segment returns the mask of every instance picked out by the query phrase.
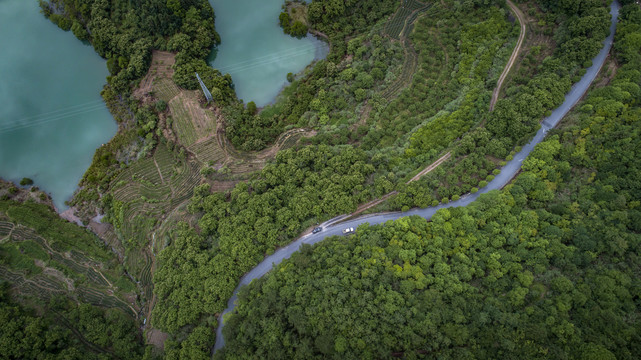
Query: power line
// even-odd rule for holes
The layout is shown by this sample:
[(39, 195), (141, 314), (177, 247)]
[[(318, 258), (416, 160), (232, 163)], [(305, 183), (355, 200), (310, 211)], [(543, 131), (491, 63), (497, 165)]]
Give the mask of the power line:
[(303, 55), (307, 53), (311, 50), (315, 51), (322, 48), (322, 46), (316, 46), (304, 49), (300, 48), (295, 51), (283, 53), (281, 52), (276, 52), (261, 57), (240, 62), (228, 66), (217, 68), (221, 73), (237, 72), (241, 72), (249, 69), (273, 63), (279, 62), (284, 59)]
[(57, 114), (55, 113), (71, 111), (71, 109), (80, 108), (88, 106), (92, 106), (103, 103), (103, 100), (94, 100), (96, 101), (92, 101), (63, 108), (42, 113), (35, 115), (24, 117), (20, 119), (15, 121), (16, 122), (21, 122), (32, 119), (47, 115), (47, 116)]
[(14, 131), (28, 128), (64, 119), (74, 116), (91, 112), (101, 109), (105, 108), (104, 103), (96, 105), (71, 111), (64, 113), (42, 118), (37, 120), (33, 122), (17, 124), (14, 124), (0, 128), (0, 134), (8, 133)]

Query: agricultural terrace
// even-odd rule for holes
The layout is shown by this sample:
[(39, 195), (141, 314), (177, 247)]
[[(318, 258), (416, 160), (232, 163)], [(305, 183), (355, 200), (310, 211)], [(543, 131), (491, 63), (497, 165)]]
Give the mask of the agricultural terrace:
[(159, 144), (152, 157), (142, 158), (120, 173), (112, 182), (113, 197), (112, 208), (113, 217), (111, 221), (124, 246), (127, 250), (144, 248), (150, 241), (153, 230), (159, 221), (162, 221), (171, 210), (185, 201), (191, 196), (193, 189), (200, 181), (199, 166), (196, 162), (169, 150), (167, 146)]
[[(117, 308), (135, 317), (139, 306), (127, 299), (135, 298), (132, 294), (135, 289), (134, 285), (113, 269), (109, 268), (112, 264), (106, 264), (100, 253), (90, 255), (74, 249), (66, 247), (64, 243), (54, 240), (50, 240), (41, 235), (42, 229), (24, 226), (23, 215), (38, 218), (42, 210), (34, 204), (28, 205), (35, 209), (29, 216), (18, 203), (2, 202), (0, 206), (0, 252), (2, 260), (0, 264), (0, 278), (11, 284), (11, 293), (17, 297), (35, 299), (46, 302), (56, 295), (65, 295), (78, 301), (109, 308)], [(52, 218), (56, 225), (46, 224), (52, 228), (74, 226), (61, 219)], [(89, 240), (98, 243), (95, 237), (83, 232), (84, 237), (75, 239), (84, 241)], [(65, 233), (70, 239), (74, 238), (73, 233)], [(42, 227), (46, 220), (39, 222)]]
[(216, 128), (216, 120), (213, 111), (203, 108), (198, 101), (198, 92), (183, 90), (179, 94), (169, 101), (169, 106), (173, 125), (173, 129), (176, 133), (180, 142), (183, 146), (188, 147), (201, 139), (205, 139), (215, 134)]
[(402, 0), (402, 4), (396, 12), (392, 16), (385, 25), (385, 33), (392, 38), (398, 40), (403, 36), (406, 36), (408, 32), (406, 29), (410, 28), (412, 23), (414, 22), (421, 12), (428, 8), (430, 5), (421, 2), (416, 0)]
[(173, 67), (175, 63), (175, 58), (174, 54), (167, 52), (154, 50), (152, 53), (152, 62), (147, 74), (141, 81), (139, 87), (136, 91), (137, 97), (142, 97), (150, 93), (154, 96), (167, 102), (179, 93), (179, 89), (171, 80), (174, 72)]
[[(248, 178), (250, 174), (263, 168), (266, 162), (274, 156), (278, 150), (293, 146), (304, 136), (310, 136), (304, 130), (296, 129), (283, 133), (273, 146), (258, 153), (236, 151), (224, 135), (224, 122), (218, 109), (201, 107), (198, 92), (180, 89), (171, 79), (174, 55), (166, 52), (154, 51), (152, 65), (135, 94), (144, 101), (165, 101), (168, 105), (164, 133), (175, 134), (175, 143), (171, 140), (160, 142), (151, 156), (140, 158), (118, 174), (111, 182), (110, 215), (106, 219), (113, 227), (107, 224), (93, 225), (101, 235), (121, 257), (129, 273), (137, 279), (142, 293), (143, 308), (151, 304), (153, 290), (152, 277), (155, 256), (171, 241), (171, 231), (178, 222), (191, 219), (185, 207), (193, 194), (194, 187), (204, 181), (209, 183), (212, 189), (219, 191), (229, 190), (240, 180)], [(84, 294), (93, 294), (85, 290)]]
[[(475, 23), (467, 24), (468, 19), (453, 17), (452, 10), (439, 3), (435, 3), (425, 10), (413, 25), (405, 43), (407, 68), (416, 67), (415, 72), (403, 72), (400, 77), (403, 81), (393, 86), (383, 95), (390, 99), (387, 105), (370, 114), (369, 129), (362, 141), (365, 148), (370, 149), (390, 148), (394, 151), (402, 151), (407, 160), (394, 172), (402, 177), (411, 178), (411, 173), (436, 160), (455, 139), (475, 125), (477, 102), (485, 100), (509, 55), (516, 36), (500, 11), (472, 15)], [(413, 65), (413, 59), (417, 55), (417, 65)]]

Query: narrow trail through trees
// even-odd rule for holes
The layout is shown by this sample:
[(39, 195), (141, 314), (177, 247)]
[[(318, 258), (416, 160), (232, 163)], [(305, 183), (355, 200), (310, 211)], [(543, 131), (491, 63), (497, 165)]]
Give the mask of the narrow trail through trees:
[(517, 43), (509, 60), (507, 64), (499, 78), (497, 85), (493, 92), (490, 104), (489, 110), (492, 111), (497, 101), (504, 81), (519, 55), (525, 37), (526, 31), (526, 20), (524, 16), (518, 7), (513, 3), (509, 0), (507, 0), (507, 3), (514, 13), (518, 19), (521, 25), (520, 34)]
[[(364, 204), (361, 204), (355, 211), (344, 219), (353, 218), (356, 216), (361, 214), (367, 210), (375, 206), (380, 204), (392, 196), (397, 195), (399, 191), (393, 191), (386, 194), (381, 197)], [(451, 157), (451, 151), (448, 151), (447, 153), (428, 166), (422, 170), (416, 175), (406, 182), (406, 184), (409, 184), (420, 179), (423, 176), (434, 170), (436, 168), (441, 164), (446, 161)]]

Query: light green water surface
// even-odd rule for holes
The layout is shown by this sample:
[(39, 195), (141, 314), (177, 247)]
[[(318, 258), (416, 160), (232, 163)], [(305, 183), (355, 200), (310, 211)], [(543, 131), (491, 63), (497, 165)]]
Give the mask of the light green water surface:
[(117, 126), (99, 95), (108, 73), (104, 62), (89, 45), (85, 45), (75, 38), (72, 33), (62, 31), (41, 14), (36, 0), (0, 0), (0, 100), (0, 177), (17, 182), (24, 177), (32, 178), (38, 187), (51, 194), (57, 209), (62, 210), (67, 208), (63, 203), (70, 198), (83, 174), (90, 164), (96, 148), (107, 142), (116, 132)]
[[(80, 42), (69, 32), (63, 32), (41, 15), (36, 0), (0, 0), (0, 46), (3, 50), (0, 62), (0, 177), (17, 182), (24, 177), (32, 178), (39, 187), (52, 195), (56, 207), (60, 210), (66, 209), (64, 202), (72, 196), (81, 177), (90, 164), (95, 149), (112, 138), (118, 128), (99, 95), (108, 73), (104, 62), (91, 47)], [(301, 39), (296, 39), (284, 34), (277, 23), (283, 0), (220, 0), (212, 3), (216, 14), (216, 27), (222, 38), (222, 43), (210, 57), (212, 66), (232, 75), (238, 96), (246, 101), (254, 101), (259, 107), (271, 103), (286, 84), (286, 74), (300, 72), (315, 59), (324, 58), (329, 50), (327, 44), (311, 36)]]
[(220, 34), (222, 42), (210, 57), (210, 64), (224, 74), (229, 73), (232, 77), (238, 97), (246, 102), (253, 101), (260, 107), (272, 102), (287, 83), (286, 76), (289, 72), (296, 73), (300, 72), (315, 59), (324, 58), (328, 52), (327, 44), (311, 36), (301, 39), (297, 39), (283, 33), (278, 24), (278, 18), (284, 0), (209, 0), (216, 14), (216, 30)]

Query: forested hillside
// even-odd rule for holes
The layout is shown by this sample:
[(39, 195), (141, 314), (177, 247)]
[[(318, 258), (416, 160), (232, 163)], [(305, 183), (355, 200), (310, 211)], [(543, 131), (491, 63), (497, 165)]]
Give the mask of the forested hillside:
[[(560, 104), (601, 47), (610, 25), (607, 0), (516, 1), (526, 15), (528, 37), (515, 69), (509, 76), (493, 111), (489, 111), (490, 97), (514, 47), (521, 28), (503, 0), (319, 0), (295, 4), (310, 32), (329, 42), (330, 54), (294, 75), (274, 103), (261, 109), (237, 99), (231, 77), (209, 66), (206, 58), (221, 40), (215, 30), (214, 13), (208, 0), (40, 0), (43, 14), (90, 45), (106, 60), (109, 73), (102, 95), (120, 127), (116, 138), (98, 149), (72, 202), (79, 216), (101, 236), (62, 220), (47, 206), (48, 197), (37, 190), (0, 183), (0, 301), (0, 353), (9, 358), (133, 358), (210, 359), (221, 314), (242, 277), (269, 255), (327, 219), (375, 204), (369, 211), (404, 210), (449, 202), (485, 186), (538, 129), (540, 120)], [(641, 262), (641, 160), (641, 9), (631, 0), (624, 0), (610, 61), (589, 94), (523, 162), (522, 172), (505, 190), (490, 192), (468, 207), (441, 210), (430, 220), (406, 218), (379, 226), (360, 226), (354, 236), (329, 238), (314, 247), (307, 247), (240, 292), (236, 311), (225, 319), (225, 346), (214, 358), (491, 358), (634, 359), (641, 351)], [(214, 96), (213, 104), (204, 102), (193, 73), (197, 71)], [(446, 159), (427, 171), (436, 159)]]
[(137, 315), (136, 286), (127, 275), (115, 255), (92, 233), (60, 218), (47, 203), (51, 200), (36, 188), (22, 189), (0, 181), (0, 321), (3, 325), (0, 329), (0, 357), (10, 359), (101, 359), (108, 358), (135, 359), (143, 356), (144, 346), (135, 321)]
[(213, 11), (207, 0), (146, 0), (124, 1), (92, 0), (87, 1), (73, 0), (39, 0), (44, 14), (64, 30), (70, 30), (81, 40), (87, 40), (92, 44), (97, 53), (108, 60), (107, 66), (112, 75), (108, 82), (116, 94), (129, 91), (131, 81), (138, 79), (144, 75), (148, 68), (152, 49), (169, 49), (180, 53), (176, 80), (180, 84), (198, 86), (192, 75), (194, 67), (205, 72), (208, 67), (202, 60), (220, 40), (219, 35), (215, 31)]
[[(607, 8), (600, 2), (585, 2), (579, 11), (555, 8), (547, 9), (546, 18), (553, 17), (558, 26), (554, 35), (555, 48), (552, 54), (536, 64), (527, 63), (520, 66), (530, 69), (526, 77), (517, 77), (514, 84), (506, 90), (506, 97), (498, 100), (492, 113), (479, 108), (478, 102), (465, 101), (455, 111), (435, 116), (433, 120), (411, 133), (405, 156), (412, 162), (437, 158), (442, 149), (447, 148), (455, 138), (461, 137), (453, 149), (453, 164), (447, 169), (440, 169), (407, 186), (399, 185), (400, 195), (392, 200), (392, 207), (397, 209), (426, 206), (433, 203), (447, 202), (473, 190), (481, 188), (494, 178), (503, 159), (511, 160), (511, 156), (519, 150), (518, 146), (526, 143), (539, 128), (539, 121), (553, 109), (562, 103), (566, 94), (591, 63), (590, 59), (597, 54), (601, 47), (601, 43), (609, 31), (609, 16)], [(540, 46), (529, 50), (528, 60), (541, 51)]]
[(131, 318), (116, 310), (106, 310), (88, 305), (78, 305), (63, 298), (55, 298), (47, 305), (39, 309), (41, 314), (12, 302), (6, 290), (7, 284), (0, 280), (0, 319), (3, 325), (0, 329), (0, 355), (6, 359), (106, 359), (110, 358), (129, 359), (141, 359), (144, 353), (144, 348), (138, 336), (135, 324)]
[(641, 351), (640, 293), (641, 199), (638, 179), (641, 172), (639, 137), (641, 133), (641, 46), (633, 40), (641, 33), (641, 12), (636, 4), (621, 9), (621, 22), (616, 38), (616, 55), (620, 67), (608, 86), (593, 91), (576, 112), (523, 162), (523, 172), (506, 190), (490, 192), (468, 207), (439, 210), (430, 223), (420, 218), (406, 218), (380, 226), (362, 226), (349, 238), (334, 238), (312, 248), (306, 247), (271, 273), (240, 292), (239, 303), (225, 328), (227, 343), (217, 358), (314, 358), (381, 358), (390, 356), (444, 358), (519, 358), (634, 359)]

